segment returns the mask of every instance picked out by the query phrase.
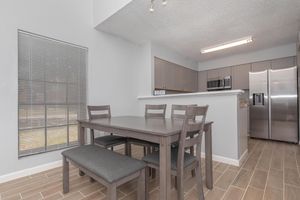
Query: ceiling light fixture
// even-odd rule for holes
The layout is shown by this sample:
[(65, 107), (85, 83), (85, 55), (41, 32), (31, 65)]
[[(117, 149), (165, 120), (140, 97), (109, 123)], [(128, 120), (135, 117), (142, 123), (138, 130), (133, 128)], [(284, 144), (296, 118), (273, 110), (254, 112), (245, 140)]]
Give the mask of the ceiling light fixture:
[(245, 37), (235, 40), (231, 41), (217, 45), (212, 46), (210, 47), (202, 48), (201, 51), (202, 54), (216, 51), (233, 47), (245, 44), (252, 42), (252, 36), (247, 36), (249, 37)]
[(151, 13), (154, 12), (154, 0), (151, 0), (151, 4), (149, 10)]
[[(154, 1), (156, 0), (151, 0), (151, 4), (149, 10), (151, 13), (154, 12)], [(167, 5), (167, 0), (162, 0), (162, 5), (165, 6)]]

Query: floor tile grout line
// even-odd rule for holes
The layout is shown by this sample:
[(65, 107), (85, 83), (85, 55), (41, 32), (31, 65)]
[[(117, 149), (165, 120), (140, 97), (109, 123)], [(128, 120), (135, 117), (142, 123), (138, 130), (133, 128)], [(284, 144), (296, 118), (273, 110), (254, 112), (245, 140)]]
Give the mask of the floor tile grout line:
[(264, 189), (263, 198), (261, 199), (265, 199), (265, 197), (267, 186), (268, 181), (270, 173), (271, 164), (273, 157), (273, 152), (274, 148), (272, 144), (272, 148), (271, 155), (272, 156), (270, 162), (269, 163), (268, 172), (265, 185)]
[[(258, 160), (253, 170), (253, 172), (251, 176), (247, 186), (243, 195), (241, 199), (243, 200), (246, 194), (248, 189), (250, 186), (250, 184), (255, 172), (255, 170), (258, 164)], [(262, 155), (262, 151), (258, 159), (259, 160)], [(258, 143), (254, 146), (256, 147), (258, 144)], [(265, 146), (265, 144), (263, 147), (264, 150)]]
[[(242, 188), (237, 187), (231, 184), (233, 184), (233, 183), (236, 179), (238, 175), (243, 168), (243, 167), (253, 153), (254, 152), (252, 152), (248, 154), (248, 158), (246, 160), (242, 165), (239, 170), (236, 176), (231, 183), (230, 183), (228, 188), (223, 196), (221, 200), (223, 200), (225, 198), (226, 194), (228, 191), (228, 189), (232, 186), (240, 189)], [(246, 189), (243, 189), (244, 193), (243, 191), (243, 195), (242, 198), (246, 192)], [(250, 179), (248, 184), (249, 186), (250, 181)], [(257, 144), (254, 146), (255, 147)]]

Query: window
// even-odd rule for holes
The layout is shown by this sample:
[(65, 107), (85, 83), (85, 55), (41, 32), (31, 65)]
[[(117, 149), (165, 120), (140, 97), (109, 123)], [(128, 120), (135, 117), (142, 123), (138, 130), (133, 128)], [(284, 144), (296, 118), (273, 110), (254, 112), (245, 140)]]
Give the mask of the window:
[(50, 151), (59, 149), (78, 144), (77, 129), (77, 118), (85, 118), (86, 114), (86, 82), (87, 48), (82, 47), (30, 33), (19, 31), (18, 34), (18, 95), (18, 107), (19, 111), (18, 118), (19, 152), (19, 157)]

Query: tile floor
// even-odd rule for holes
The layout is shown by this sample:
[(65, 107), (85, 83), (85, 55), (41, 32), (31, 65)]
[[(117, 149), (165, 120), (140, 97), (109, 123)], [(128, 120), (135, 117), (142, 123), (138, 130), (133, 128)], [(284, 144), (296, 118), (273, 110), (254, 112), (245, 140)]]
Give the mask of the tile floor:
[[(240, 199), (249, 200), (279, 200), (283, 199), (288, 200), (300, 200), (300, 146), (291, 144), (251, 139), (249, 142), (249, 154), (242, 167), (237, 167), (217, 162), (213, 162), (214, 170), (214, 189), (210, 191), (204, 188), (206, 200), (236, 200)], [(61, 167), (5, 183), (0, 184), (0, 199), (5, 200), (16, 200), (20, 199), (35, 200), (41, 199), (54, 200), (58, 199), (73, 200), (83, 200), (106, 199), (105, 195), (106, 191), (104, 187), (97, 183), (90, 183), (88, 178), (78, 176), (78, 171), (75, 167), (71, 167), (70, 174), (70, 193), (66, 195), (62, 195), (61, 175)], [(136, 199), (136, 183), (133, 181), (118, 188), (118, 198), (124, 200), (131, 200)], [(185, 199), (190, 200), (198, 199), (195, 188), (195, 178), (191, 178), (190, 173), (187, 173), (185, 185)], [(158, 179), (152, 179), (150, 183), (150, 200), (158, 199), (159, 192), (158, 183)], [(134, 148), (134, 157), (141, 157), (142, 149), (138, 148)], [(173, 188), (172, 195), (176, 200), (176, 192)]]

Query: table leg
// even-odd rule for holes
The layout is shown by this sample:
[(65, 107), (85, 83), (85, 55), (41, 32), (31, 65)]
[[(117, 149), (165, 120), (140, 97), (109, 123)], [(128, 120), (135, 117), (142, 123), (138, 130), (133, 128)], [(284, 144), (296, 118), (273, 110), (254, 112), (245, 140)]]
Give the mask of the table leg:
[(160, 141), (160, 176), (159, 174), (160, 180), (160, 200), (171, 200), (171, 141), (169, 137), (162, 137)]
[(78, 127), (78, 133), (79, 145), (84, 145), (85, 143), (85, 133), (84, 126), (83, 128), (79, 122)]
[[(85, 144), (85, 132), (84, 127), (81, 126), (79, 122), (78, 127), (78, 133), (79, 145), (81, 146)], [(85, 174), (83, 171), (79, 170), (79, 176), (84, 176)]]
[(213, 174), (212, 157), (212, 131), (211, 124), (207, 124), (205, 130), (205, 169), (206, 185), (208, 189), (213, 189)]

